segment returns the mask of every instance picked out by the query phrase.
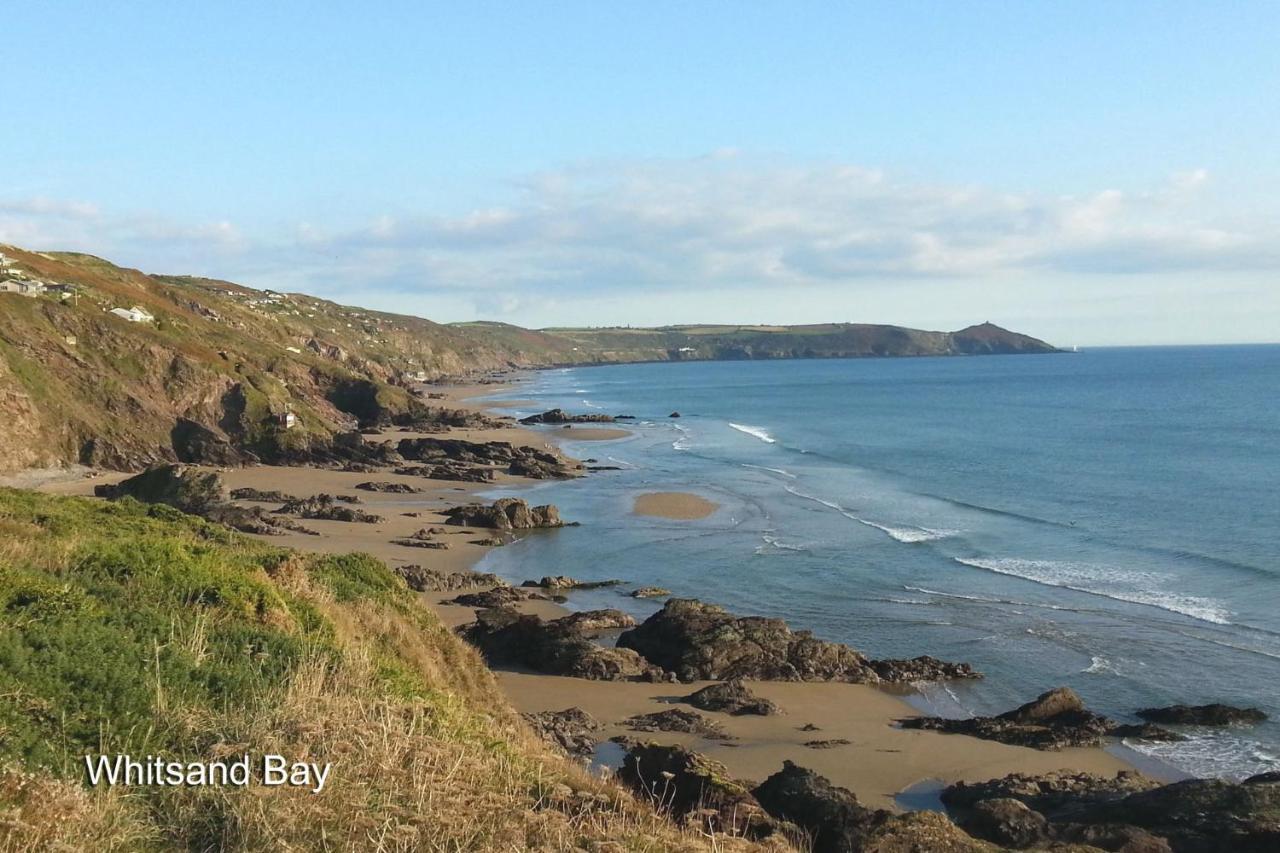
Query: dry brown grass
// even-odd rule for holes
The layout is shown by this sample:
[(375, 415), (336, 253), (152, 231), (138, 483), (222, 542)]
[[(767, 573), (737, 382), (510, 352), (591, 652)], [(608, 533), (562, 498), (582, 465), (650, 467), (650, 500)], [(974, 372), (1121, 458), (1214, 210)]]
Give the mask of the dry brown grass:
[[(160, 647), (178, 649), (199, 670), (235, 608), (191, 612), (191, 605), (177, 605), (155, 638), (156, 669), (147, 666), (143, 684), (151, 722), (187, 761), (279, 754), (291, 761), (333, 764), (323, 792), (284, 786), (87, 788), (75, 781), (82, 771), (71, 758), (47, 771), (0, 764), (0, 853), (34, 850), (393, 851), (581, 850), (594, 851), (738, 850), (757, 846), (690, 827), (681, 828), (613, 782), (596, 778), (538, 741), (509, 706), (480, 658), (404, 589), (341, 599), (317, 571), (318, 557), (294, 554), (266, 562), (252, 577), (274, 586), (279, 600), (256, 616), (276, 630), (300, 636), (286, 601), (314, 609), (328, 626), (281, 681), (210, 701), (187, 701), (177, 684), (166, 684), (159, 665)], [(57, 534), (14, 513), (0, 519), (0, 572), (10, 565), (34, 576), (45, 572), (74, 586), (78, 547), (95, 542), (90, 529), (103, 520), (93, 504), (41, 501), (35, 514), (64, 510)], [(166, 536), (184, 536), (226, 559), (263, 552), (263, 546), (233, 536), (214, 544), (203, 529), (186, 531), (163, 526)], [(42, 717), (58, 714), (41, 696), (24, 696), (10, 707), (42, 702)], [(150, 529), (165, 524), (129, 509), (128, 521)], [(88, 526), (72, 524), (79, 512)]]

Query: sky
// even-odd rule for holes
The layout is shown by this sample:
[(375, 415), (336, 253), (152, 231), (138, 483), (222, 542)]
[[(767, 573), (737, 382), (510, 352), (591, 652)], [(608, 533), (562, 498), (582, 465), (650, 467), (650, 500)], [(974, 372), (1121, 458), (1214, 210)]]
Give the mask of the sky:
[(988, 320), (1065, 345), (1280, 342), (1280, 3), (1146, 2), (611, 2), (121, 3), (7, 0), (2, 20), (0, 241), (32, 249), (86, 251), (147, 272), (203, 275), (445, 321), (492, 319), (529, 326), (856, 321), (950, 330)]

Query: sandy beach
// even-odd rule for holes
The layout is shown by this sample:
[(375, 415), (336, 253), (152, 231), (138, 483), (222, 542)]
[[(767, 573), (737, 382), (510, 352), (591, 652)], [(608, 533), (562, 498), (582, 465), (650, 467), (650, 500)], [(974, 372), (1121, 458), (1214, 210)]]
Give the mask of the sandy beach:
[[(1036, 773), (1065, 768), (1109, 774), (1132, 767), (1100, 747), (1046, 752), (960, 736), (894, 728), (895, 721), (918, 713), (900, 697), (873, 687), (835, 683), (751, 683), (753, 691), (779, 704), (784, 715), (736, 717), (707, 711), (734, 739), (729, 741), (710, 741), (686, 734), (628, 732), (620, 723), (629, 716), (674, 707), (671, 703), (702, 685), (596, 681), (501, 670), (498, 679), (515, 708), (527, 712), (580, 707), (608, 726), (601, 736), (630, 735), (665, 743), (685, 743), (720, 760), (738, 777), (760, 780), (778, 769), (785, 758), (811, 768), (855, 792), (868, 805), (895, 808), (894, 795), (921, 782), (989, 779), (1016, 772)], [(477, 493), (535, 482), (500, 474), (493, 483), (462, 483), (383, 473), (372, 474), (299, 467), (260, 466), (222, 471), (227, 486), (276, 490), (303, 497), (323, 492), (360, 498), (361, 508), (384, 519), (377, 524), (305, 521), (319, 536), (296, 533), (262, 538), (272, 544), (328, 552), (366, 551), (394, 566), (416, 564), (447, 571), (468, 571), (489, 551), (492, 531), (450, 527), (434, 538), (449, 543), (446, 550), (412, 548), (392, 543), (423, 528), (441, 525), (446, 508), (476, 500)], [(631, 433), (619, 428), (530, 429), (515, 426), (498, 429), (452, 429), (447, 436), (472, 441), (503, 441), (553, 450), (559, 437), (574, 441), (623, 439)], [(678, 520), (704, 519), (719, 505), (692, 493), (656, 492), (636, 496), (634, 513)], [(440, 404), (483, 411), (498, 408), (474, 399), (504, 390), (496, 385), (462, 385), (432, 390), (444, 394)], [(448, 603), (458, 593), (422, 593), (424, 599), (448, 627), (473, 621), (475, 609)], [(91, 495), (96, 484), (123, 479), (125, 474), (104, 474), (93, 478), (45, 479), (39, 488), (52, 493)], [(357, 490), (357, 484), (372, 480), (403, 483), (421, 490), (411, 495)], [(568, 611), (551, 601), (531, 600), (520, 603), (520, 610), (551, 619)], [(529, 566), (524, 574), (531, 580), (553, 572), (553, 567)], [(413, 438), (418, 433), (389, 431), (384, 438)], [(805, 745), (815, 740), (838, 742), (823, 749)], [(539, 531), (530, 535), (574, 535), (569, 531)]]
[(655, 492), (638, 495), (634, 500), (633, 514), (679, 520), (694, 520), (704, 518), (712, 514), (719, 508), (719, 504), (692, 493), (676, 492)]

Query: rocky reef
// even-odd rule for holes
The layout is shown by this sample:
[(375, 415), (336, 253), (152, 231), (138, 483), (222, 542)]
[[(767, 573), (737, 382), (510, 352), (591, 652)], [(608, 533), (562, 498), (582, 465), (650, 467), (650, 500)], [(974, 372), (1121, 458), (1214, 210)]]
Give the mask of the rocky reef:
[(756, 695), (748, 689), (740, 678), (707, 686), (683, 697), (682, 701), (702, 710), (723, 712), (732, 715), (757, 715), (764, 716), (780, 714), (782, 710), (774, 703)]
[(978, 717), (966, 719), (951, 719), (935, 717), (918, 717), (899, 721), (904, 728), (933, 730), (948, 733), (968, 735), (1009, 744), (1045, 750), (1057, 750), (1068, 747), (1101, 745), (1105, 737), (1135, 737), (1154, 740), (1178, 740), (1181, 736), (1152, 725), (1134, 725), (1122, 724), (1087, 709), (1079, 696), (1073, 690), (1063, 687), (1048, 691), (1022, 706), (994, 717)]
[(528, 425), (549, 424), (598, 423), (613, 423), (615, 418), (605, 414), (570, 414), (559, 408), (555, 408), (544, 412), (519, 419), (520, 424)]
[(505, 531), (561, 527), (566, 525), (560, 518), (558, 510), (554, 505), (531, 506), (521, 498), (502, 498), (490, 505), (474, 504), (453, 507), (443, 511), (448, 525), (484, 528)]
[(638, 627), (624, 633), (617, 642), (620, 648), (634, 649), (652, 663), (674, 673), (680, 681), (744, 678), (787, 681), (841, 681), (855, 683), (873, 683), (920, 680), (924, 678), (974, 678), (979, 676), (966, 664), (951, 664), (924, 657), (915, 661), (874, 661), (847, 646), (815, 639), (808, 631), (791, 631), (783, 619), (734, 616), (720, 607), (689, 599), (672, 599)]
[(607, 648), (594, 642), (580, 623), (560, 619), (547, 621), (533, 615), (523, 615), (510, 608), (493, 608), (478, 612), (476, 621), (459, 629), (461, 636), (478, 649), (490, 663), (526, 666), (538, 672), (607, 681), (630, 680), (665, 681), (665, 674), (631, 649)]
[(1162, 785), (1130, 771), (1110, 777), (1081, 773), (1053, 773), (1042, 776), (1013, 775), (983, 783), (957, 783), (943, 791), (942, 799), (961, 826), (972, 834), (1013, 849), (1059, 849), (1068, 845), (1087, 845), (1091, 848), (1129, 853), (1259, 853), (1280, 849), (1280, 774), (1253, 777), (1240, 783), (1213, 779), (1194, 779)]

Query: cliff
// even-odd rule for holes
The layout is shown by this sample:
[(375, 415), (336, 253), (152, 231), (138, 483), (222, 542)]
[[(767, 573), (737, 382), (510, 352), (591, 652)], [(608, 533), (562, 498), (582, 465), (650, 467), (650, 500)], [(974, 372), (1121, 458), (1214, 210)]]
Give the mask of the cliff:
[[(4, 247), (24, 275), (67, 287), (35, 298), (0, 292), (0, 471), (78, 463), (131, 471), (159, 461), (198, 461), (229, 465), (250, 457), (279, 463), (303, 460), (327, 447), (337, 434), (370, 424), (407, 423), (429, 415), (427, 404), (410, 392), (419, 381), (519, 367), (663, 360), (907, 356), (1053, 351), (1048, 344), (986, 324), (951, 333), (855, 324), (804, 326), (684, 326), (655, 329), (527, 329), (500, 323), (437, 324), (424, 319), (345, 306), (306, 295), (259, 291), (221, 280), (144, 274), (85, 254), (33, 252)], [(137, 307), (141, 323), (118, 315)]]

